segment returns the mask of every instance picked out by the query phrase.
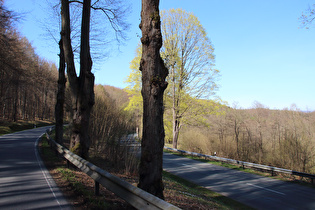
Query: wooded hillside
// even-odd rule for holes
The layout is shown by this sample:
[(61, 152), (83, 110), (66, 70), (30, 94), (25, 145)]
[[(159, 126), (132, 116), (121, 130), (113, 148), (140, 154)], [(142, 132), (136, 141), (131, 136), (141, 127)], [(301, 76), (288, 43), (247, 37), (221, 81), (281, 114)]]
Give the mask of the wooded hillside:
[(53, 120), (54, 114), (55, 99), (57, 76), (57, 69), (55, 65), (36, 54), (35, 50), (29, 41), (18, 32), (14, 27), (14, 23), (16, 16), (10, 11), (3, 7), (3, 1), (0, 1), (0, 71), (0, 119), (4, 120), (15, 121), (21, 119), (25, 120), (46, 119)]
[(129, 101), (129, 97), (127, 92), (122, 89), (113, 86), (107, 85), (105, 85), (103, 86), (105, 90), (109, 95), (109, 97), (113, 99), (117, 105), (118, 106), (121, 108), (123, 106), (127, 106), (127, 104)]
[(270, 110), (262, 106), (258, 106), (252, 109), (235, 109), (224, 107), (222, 115), (213, 115), (207, 116), (210, 127), (198, 127), (186, 126), (183, 130), (180, 141), (180, 148), (186, 150), (212, 155), (216, 153), (217, 156), (224, 157), (251, 162), (285, 168), (303, 172), (315, 173), (315, 112), (308, 113), (300, 111), (295, 107), (283, 110)]
[[(308, 113), (299, 111), (296, 107), (285, 110), (270, 110), (258, 104), (255, 108), (245, 110), (219, 106), (221, 110), (211, 114), (203, 114), (201, 119), (202, 123), (193, 125), (194, 117), (199, 111), (189, 112), (187, 123), (183, 123), (181, 134), (178, 141), (178, 148), (190, 151), (208, 154), (217, 154), (218, 156), (280, 167), (310, 173), (315, 173), (315, 112)], [(40, 57), (30, 42), (18, 32), (13, 23), (18, 18), (3, 6), (3, 0), (0, 1), (0, 120), (9, 121), (44, 119), (54, 120), (54, 110), (56, 102), (57, 81), (58, 73), (55, 64)], [(123, 134), (135, 131), (135, 126), (140, 126), (141, 122), (138, 118), (139, 112), (133, 117), (130, 113), (122, 111), (130, 100), (128, 94), (123, 90), (110, 86), (95, 86), (96, 102), (91, 121), (92, 128), (91, 135), (95, 152), (104, 152), (106, 147), (114, 142)], [(166, 129), (166, 141), (172, 143), (171, 133), (172, 126)], [(65, 110), (70, 111), (71, 102), (67, 101)], [(165, 103), (165, 113), (171, 112), (169, 106)], [(185, 110), (195, 105), (190, 103), (184, 106)], [(165, 120), (171, 122), (172, 119), (165, 118)], [(164, 122), (166, 126), (171, 123)], [(212, 106), (216, 105), (213, 101)], [(212, 108), (208, 106), (209, 111)]]
[[(205, 116), (206, 122), (198, 126), (194, 125), (185, 125), (180, 136), (179, 143), (179, 149), (206, 154), (213, 155), (215, 152), (217, 156), (280, 167), (308, 173), (315, 173), (315, 112), (303, 112), (293, 105), (290, 109), (276, 110), (272, 110), (265, 107), (261, 103), (257, 103), (252, 109), (236, 109), (225, 106), (218, 106), (222, 109), (210, 115)], [(172, 143), (171, 136), (165, 142)], [(119, 92), (117, 88), (111, 87), (112, 88)]]

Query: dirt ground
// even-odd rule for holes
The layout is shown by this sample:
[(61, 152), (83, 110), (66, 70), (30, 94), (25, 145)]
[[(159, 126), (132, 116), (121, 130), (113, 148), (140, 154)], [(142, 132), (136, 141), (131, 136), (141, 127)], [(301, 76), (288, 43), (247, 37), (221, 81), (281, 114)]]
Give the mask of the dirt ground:
[[(67, 168), (67, 162), (63, 159), (58, 157), (54, 151), (49, 146), (45, 146), (41, 141), (40, 145), (42, 158), (46, 166), (50, 173), (68, 201), (73, 205), (74, 209), (122, 209), (134, 209), (133, 207), (110, 191), (100, 185), (100, 193), (98, 196), (94, 195), (94, 180), (84, 173), (73, 167)], [(228, 200), (227, 203), (222, 196), (218, 194), (215, 195), (208, 192), (209, 191), (204, 192), (200, 187), (188, 184), (183, 184), (165, 176), (163, 179), (165, 189), (164, 190), (165, 201), (170, 203), (182, 209), (244, 209), (245, 205), (239, 207), (237, 202)], [(135, 186), (138, 181), (136, 176), (124, 173), (113, 167), (113, 165), (101, 159), (91, 160), (95, 165), (128, 182)], [(219, 200), (214, 197), (220, 197)]]

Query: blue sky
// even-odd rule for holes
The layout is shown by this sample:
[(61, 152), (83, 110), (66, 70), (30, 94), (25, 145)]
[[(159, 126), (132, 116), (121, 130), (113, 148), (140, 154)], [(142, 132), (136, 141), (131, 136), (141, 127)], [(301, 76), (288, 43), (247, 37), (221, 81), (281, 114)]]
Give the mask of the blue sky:
[[(179, 0), (160, 0), (160, 9), (181, 8), (196, 15), (205, 29), (215, 49), (216, 63), (216, 68), (220, 70), (221, 76), (218, 82), (220, 89), (216, 94), (232, 106), (236, 105), (241, 108), (250, 108), (256, 100), (270, 109), (278, 109), (289, 108), (293, 103), (303, 110), (315, 110), (315, 25), (308, 30), (300, 27), (301, 23), (298, 19), (301, 15), (310, 5), (315, 4), (315, 0)], [(126, 44), (120, 47), (120, 54), (114, 47), (111, 57), (107, 58), (95, 72), (96, 84), (106, 84), (122, 88), (126, 86), (124, 81), (129, 73), (129, 63), (134, 57), (141, 32), (138, 27), (140, 20), (141, 1), (129, 0), (133, 10), (128, 18), (131, 25)], [(46, 15), (36, 0), (7, 0), (6, 5), (13, 10), (26, 12), (24, 19), (18, 25), (20, 30), (31, 42), (40, 56), (58, 63), (58, 47), (43, 37), (44, 32), (38, 20)]]

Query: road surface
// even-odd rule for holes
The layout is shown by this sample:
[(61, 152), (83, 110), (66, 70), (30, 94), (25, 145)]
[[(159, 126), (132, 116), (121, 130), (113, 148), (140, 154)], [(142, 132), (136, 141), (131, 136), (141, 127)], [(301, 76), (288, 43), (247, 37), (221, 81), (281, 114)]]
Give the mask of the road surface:
[(163, 164), (164, 170), (190, 181), (238, 201), (256, 209), (283, 209), (287, 210), (294, 209), (315, 209), (315, 189), (308, 187), (298, 185), (293, 183), (289, 183), (269, 178), (251, 174), (239, 171), (186, 158), (174, 155), (168, 153), (164, 153), (164, 162)]
[(71, 206), (67, 202), (53, 180), (48, 171), (47, 171), (40, 158), (36, 146), (38, 138), (44, 133), (47, 128), (39, 128), (15, 133), (2, 136), (0, 136), (0, 209), (71, 209)]

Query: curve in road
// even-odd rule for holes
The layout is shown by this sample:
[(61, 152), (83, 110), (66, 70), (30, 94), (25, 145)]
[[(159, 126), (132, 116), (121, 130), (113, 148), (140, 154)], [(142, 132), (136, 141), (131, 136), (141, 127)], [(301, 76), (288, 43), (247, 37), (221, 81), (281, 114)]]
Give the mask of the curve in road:
[(37, 142), (39, 138), (45, 131), (48, 127), (43, 127), (41, 128), (33, 129), (6, 135), (0, 137), (0, 209), (72, 209), (71, 205), (67, 202), (42, 162), (38, 153), (37, 146)]
[(174, 155), (168, 153), (164, 153), (164, 159), (163, 164), (164, 170), (190, 181), (238, 201), (256, 209), (315, 209), (315, 189), (308, 187), (298, 185), (293, 183), (289, 183), (278, 180), (260, 176), (239, 171), (186, 158)]

